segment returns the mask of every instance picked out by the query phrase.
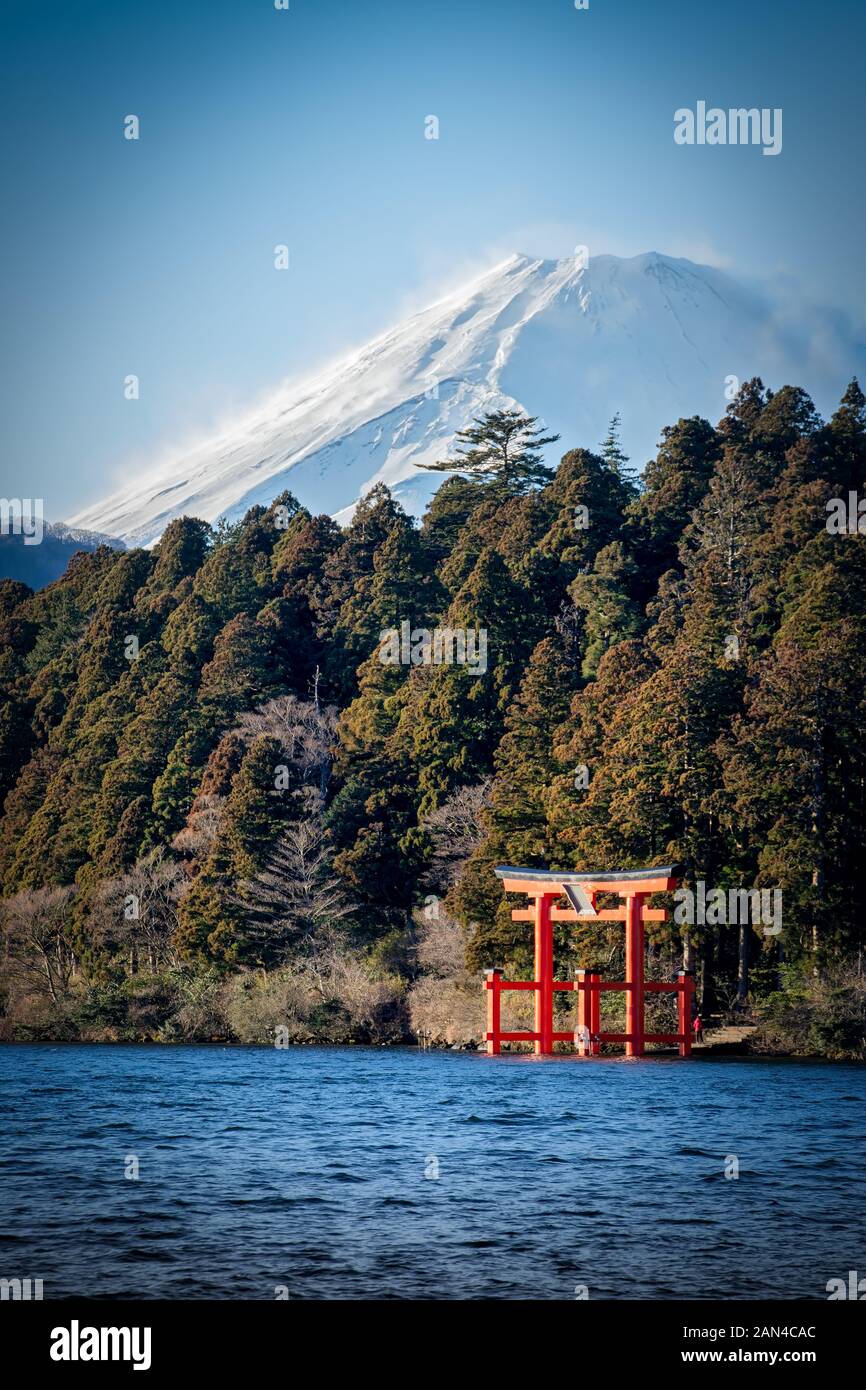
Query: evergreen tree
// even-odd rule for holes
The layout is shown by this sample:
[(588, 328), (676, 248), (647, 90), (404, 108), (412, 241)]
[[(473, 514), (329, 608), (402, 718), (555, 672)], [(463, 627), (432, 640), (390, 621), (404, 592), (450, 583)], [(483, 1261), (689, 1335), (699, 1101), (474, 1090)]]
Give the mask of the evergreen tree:
[(606, 437), (600, 446), (599, 452), (605, 463), (616, 475), (622, 482), (630, 486), (634, 486), (634, 478), (633, 471), (629, 466), (629, 458), (623, 450), (620, 436), (621, 418), (618, 412), (611, 419)]
[(471, 515), (484, 499), (485, 495), (484, 485), (458, 474), (446, 479), (437, 490), (425, 511), (421, 531), (421, 539), (429, 557), (430, 567), (433, 571), (449, 558), (457, 546)]
[(656, 458), (648, 462), (644, 471), (642, 492), (629, 506), (629, 533), (632, 550), (641, 556), (642, 572), (639, 596), (645, 601), (651, 597), (660, 576), (677, 564), (681, 536), (693, 513), (705, 495), (715, 464), (721, 453), (721, 441), (709, 423), (699, 417), (690, 417), (662, 430), (662, 443)]
[(596, 674), (601, 657), (613, 644), (637, 635), (643, 625), (640, 610), (629, 595), (638, 569), (620, 541), (616, 541), (603, 548), (596, 556), (591, 573), (577, 575), (568, 590), (576, 612), (583, 615), (584, 631), (583, 641), (584, 655), (581, 669), (583, 677), (590, 678)]
[(552, 479), (553, 472), (541, 462), (541, 448), (558, 440), (559, 435), (545, 435), (543, 429), (537, 427), (537, 417), (529, 417), (519, 410), (506, 409), (487, 413), (468, 428), (458, 432), (457, 438), (461, 445), (454, 458), (420, 466), (433, 471), (459, 473), (473, 480), (483, 481), (506, 493), (521, 493)]
[(474, 650), (474, 662), (447, 659), (418, 667), (413, 673), (409, 697), (401, 720), (400, 737), (416, 773), (422, 809), (430, 808), (459, 782), (475, 781), (492, 770), (493, 755), (503, 729), (504, 714), (519, 687), (523, 665), (534, 646), (534, 635), (524, 621), (526, 594), (512, 579), (496, 551), (485, 551), (444, 615), (442, 630), (463, 635), (467, 654)]
[(180, 902), (178, 916), (178, 948), (186, 957), (223, 966), (260, 963), (256, 934), (247, 919), (236, 891), (238, 885), (264, 868), (273, 853), (280, 831), (289, 818), (288, 800), (280, 788), (281, 747), (275, 739), (262, 736), (248, 749), (233, 779), (218, 834), (205, 863)]
[(566, 585), (579, 572), (588, 570), (600, 549), (622, 536), (627, 507), (635, 495), (633, 486), (608, 467), (600, 457), (584, 449), (574, 449), (563, 456), (555, 478), (545, 490), (544, 497), (553, 510), (551, 522), (539, 544), (540, 551), (556, 558), (567, 570)]
[(423, 838), (417, 827), (418, 791), (407, 754), (394, 739), (409, 690), (406, 667), (381, 661), (382, 643), (359, 668), (359, 693), (340, 717), (334, 771), (337, 790), (325, 820), (335, 847), (334, 867), (354, 896), (369, 909), (362, 915), (362, 928), (371, 938), (395, 928), (405, 929), (415, 894), (415, 883), (423, 862)]

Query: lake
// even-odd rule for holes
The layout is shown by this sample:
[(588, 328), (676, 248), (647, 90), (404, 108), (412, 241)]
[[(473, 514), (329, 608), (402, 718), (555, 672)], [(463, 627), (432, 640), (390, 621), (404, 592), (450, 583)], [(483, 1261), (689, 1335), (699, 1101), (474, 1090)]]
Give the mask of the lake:
[(737, 1059), (540, 1059), (382, 1048), (293, 1048), (7, 1045), (0, 1048), (1, 1277), (43, 1278), (45, 1296), (220, 1299), (326, 1298), (574, 1298), (584, 1284), (590, 1298), (826, 1298), (826, 1281), (866, 1267), (864, 1067), (853, 1064)]

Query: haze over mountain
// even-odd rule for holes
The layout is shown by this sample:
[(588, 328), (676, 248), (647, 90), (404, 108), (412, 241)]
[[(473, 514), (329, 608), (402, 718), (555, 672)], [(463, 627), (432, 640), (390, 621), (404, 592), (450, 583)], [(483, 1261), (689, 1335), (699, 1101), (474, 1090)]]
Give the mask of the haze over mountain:
[(621, 413), (623, 445), (639, 469), (654, 452), (662, 426), (697, 413), (715, 422), (724, 413), (726, 380), (760, 375), (767, 385), (802, 384), (822, 412), (831, 412), (852, 373), (863, 374), (866, 352), (838, 312), (813, 310), (789, 294), (783, 307), (720, 270), (653, 252), (628, 259), (607, 255), (553, 261), (518, 254), (312, 376), (288, 381), (261, 404), (190, 449), (179, 450), (151, 474), (76, 514), (71, 523), (114, 535), (131, 545), (152, 545), (172, 518), (187, 513), (210, 521), (238, 519), (252, 504), (266, 504), (287, 487), (309, 509), (346, 518), (358, 498), (375, 482), (386, 482), (408, 510), (419, 515), (444, 476), (417, 468), (449, 455), (456, 433), (480, 413), (505, 406), (520, 406), (562, 435), (562, 447), (597, 447), (614, 412)]

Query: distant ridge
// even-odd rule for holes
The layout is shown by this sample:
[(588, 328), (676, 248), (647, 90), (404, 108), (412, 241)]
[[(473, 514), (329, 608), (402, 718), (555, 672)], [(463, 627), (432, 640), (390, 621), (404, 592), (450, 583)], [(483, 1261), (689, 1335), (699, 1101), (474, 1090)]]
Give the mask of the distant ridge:
[(0, 534), (0, 578), (16, 579), (38, 590), (64, 574), (69, 561), (76, 552), (96, 550), (101, 544), (116, 549), (126, 549), (124, 541), (98, 532), (60, 523), (44, 523), (42, 541), (38, 544), (25, 545), (23, 536)]

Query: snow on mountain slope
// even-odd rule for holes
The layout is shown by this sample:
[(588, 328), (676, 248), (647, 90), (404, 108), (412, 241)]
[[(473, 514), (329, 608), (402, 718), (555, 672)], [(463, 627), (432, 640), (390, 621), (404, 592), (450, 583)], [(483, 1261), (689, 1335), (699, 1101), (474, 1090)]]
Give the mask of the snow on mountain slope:
[(444, 476), (419, 471), (418, 466), (449, 455), (457, 431), (486, 410), (518, 404), (562, 436), (562, 447), (597, 447), (615, 410), (621, 412), (624, 447), (639, 467), (654, 452), (661, 427), (696, 412), (716, 421), (725, 411), (725, 378), (758, 375), (775, 388), (788, 382), (808, 388), (820, 409), (831, 410), (852, 372), (863, 369), (863, 348), (850, 342), (838, 318), (789, 308), (783, 313), (721, 271), (654, 253), (625, 260), (612, 256), (552, 261), (517, 255), (308, 379), (288, 381), (260, 406), (190, 450), (179, 452), (153, 474), (72, 517), (72, 523), (120, 536), (130, 545), (152, 544), (176, 515), (235, 520), (255, 503), (266, 504), (287, 487), (309, 509), (347, 518), (359, 496), (379, 480), (391, 486), (408, 510), (418, 515)]

